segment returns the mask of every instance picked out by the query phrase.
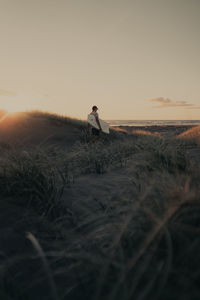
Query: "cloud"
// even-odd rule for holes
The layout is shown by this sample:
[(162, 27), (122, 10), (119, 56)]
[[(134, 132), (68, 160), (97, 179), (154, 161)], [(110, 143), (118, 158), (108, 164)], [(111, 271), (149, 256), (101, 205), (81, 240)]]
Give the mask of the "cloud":
[(0, 89), (0, 96), (16, 96), (16, 93), (12, 91), (8, 91), (6, 90)]
[(188, 109), (200, 109), (200, 106), (195, 106), (195, 105), (192, 107), (188, 107)]
[(189, 109), (200, 109), (200, 106), (197, 106), (191, 103), (189, 103), (186, 101), (174, 101), (168, 98), (158, 97), (159, 98), (155, 98), (148, 100), (151, 102), (157, 103), (158, 105), (152, 107), (154, 108), (158, 108), (175, 107), (181, 107)]

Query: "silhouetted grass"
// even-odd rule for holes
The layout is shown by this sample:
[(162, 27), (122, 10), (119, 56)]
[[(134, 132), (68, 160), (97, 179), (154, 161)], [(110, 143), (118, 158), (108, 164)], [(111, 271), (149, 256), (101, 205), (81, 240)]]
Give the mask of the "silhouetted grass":
[(61, 205), (60, 200), (64, 187), (66, 183), (66, 179), (56, 166), (51, 161), (47, 154), (38, 149), (32, 152), (12, 150), (6, 155), (5, 155), (0, 168), (0, 191), (1, 195), (14, 198), (17, 202), (31, 207), (38, 211), (39, 214), (51, 217), (52, 216), (58, 216), (61, 210)]
[(72, 118), (68, 116), (56, 114), (48, 112), (37, 111), (37, 110), (35, 111), (31, 111), (27, 112), (28, 115), (32, 117), (39, 118), (44, 118), (53, 122), (53, 124), (56, 124), (62, 126), (62, 124), (66, 124), (81, 128), (85, 128), (87, 123), (85, 121), (78, 119)]
[[(0, 178), (0, 195), (7, 201), (14, 201), (16, 205), (28, 207), (28, 211), (32, 210), (45, 221), (46, 234), (34, 229), (34, 236), (29, 234), (39, 254), (30, 252), (15, 259), (11, 256), (0, 260), (2, 268), (6, 268), (6, 263), (9, 262), (8, 270), (30, 264), (33, 270), (31, 274), (32, 279), (26, 290), (31, 300), (37, 298), (32, 291), (37, 289), (37, 295), (42, 299), (50, 299), (48, 294), (40, 296), (43, 282), (49, 277), (49, 283), (54, 294), (51, 299), (106, 300), (156, 299), (165, 300), (190, 299), (194, 300), (199, 298), (200, 263), (200, 190), (199, 186), (200, 170), (199, 166), (193, 163), (186, 151), (186, 143), (181, 139), (167, 139), (154, 135), (147, 135), (137, 131), (133, 135), (122, 132), (112, 131), (110, 141), (107, 136), (97, 144), (89, 145), (82, 140), (78, 142), (68, 152), (60, 148), (38, 148), (22, 151), (7, 145), (0, 145), (1, 153)], [(97, 197), (93, 200), (88, 193), (88, 201), (83, 202), (81, 192), (72, 204), (67, 197), (80, 176), (90, 176), (88, 180), (95, 175), (97, 180), (104, 176), (122, 171), (127, 172), (127, 184), (111, 189), (106, 198)], [(26, 295), (17, 289), (25, 289), (20, 279), (27, 277), (23, 271), (19, 277), (13, 274), (13, 279), (6, 284), (7, 273), (0, 273), (2, 279), (1, 290), (8, 299), (15, 299), (15, 294)], [(37, 271), (32, 267), (40, 262), (41, 257), (46, 269), (42, 265)], [(112, 188), (112, 178), (108, 178)], [(58, 122), (66, 122), (62, 118)], [(27, 225), (24, 224), (24, 233)]]

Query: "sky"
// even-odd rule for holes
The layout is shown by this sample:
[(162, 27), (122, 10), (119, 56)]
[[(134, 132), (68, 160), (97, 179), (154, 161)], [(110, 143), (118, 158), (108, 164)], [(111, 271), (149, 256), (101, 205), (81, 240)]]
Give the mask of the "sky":
[(200, 120), (200, 0), (0, 0), (0, 108), (10, 111), (21, 111), (35, 109), (53, 112), (85, 120), (93, 105), (98, 105), (100, 117), (107, 120), (163, 120)]

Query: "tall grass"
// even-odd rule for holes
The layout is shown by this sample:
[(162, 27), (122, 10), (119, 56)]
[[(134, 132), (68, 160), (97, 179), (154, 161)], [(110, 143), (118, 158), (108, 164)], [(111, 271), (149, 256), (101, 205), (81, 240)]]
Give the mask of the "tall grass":
[[(170, 165), (159, 161), (155, 166), (155, 159), (150, 164), (150, 158), (145, 153), (142, 167), (138, 166), (138, 170), (133, 169), (132, 179), (134, 186), (131, 197), (125, 197), (121, 195), (115, 199), (111, 198), (106, 207), (102, 205), (96, 213), (92, 213), (80, 223), (78, 229), (81, 234), (75, 239), (70, 240), (70, 244), (66, 250), (65, 255), (74, 257), (69, 273), (66, 269), (66, 277), (70, 276), (73, 268), (76, 273), (74, 261), (79, 262), (79, 281), (75, 291), (70, 290), (66, 298), (76, 295), (77, 299), (81, 299), (81, 294), (88, 299), (173, 299), (177, 299), (185, 295), (195, 297), (198, 293), (198, 289), (190, 290), (198, 276), (198, 268), (195, 264), (198, 248), (200, 241), (196, 239), (196, 245), (191, 244), (192, 237), (200, 231), (199, 223), (195, 221), (200, 209), (198, 184), (190, 164), (185, 162), (184, 167), (180, 169), (180, 163), (176, 156), (171, 156), (167, 154), (168, 160), (176, 158)], [(173, 283), (179, 275), (178, 289)], [(184, 286), (184, 291), (180, 291), (181, 279)], [(89, 295), (82, 289), (82, 285), (89, 291)], [(188, 274), (193, 274), (193, 279), (187, 278)], [(145, 163), (150, 167), (144, 168)], [(139, 184), (144, 186), (138, 188)], [(195, 171), (199, 174), (199, 169)], [(186, 263), (187, 267), (182, 266)], [(151, 157), (154, 158), (154, 152)]]
[(198, 144), (196, 145), (200, 146), (200, 126), (196, 126), (178, 135), (177, 139), (182, 139), (185, 143), (189, 145), (192, 144)]
[[(198, 299), (200, 295), (199, 288), (200, 234), (200, 195), (199, 182), (200, 170), (199, 166), (193, 164), (185, 151), (185, 143), (180, 139), (164, 139), (157, 136), (146, 135), (138, 133), (133, 136), (114, 132), (114, 138), (109, 141), (92, 145), (77, 143), (72, 150), (67, 153), (61, 149), (36, 149), (26, 152), (22, 152), (12, 148), (8, 150), (2, 149), (3, 160), (0, 169), (0, 195), (6, 197), (11, 197), (19, 206), (25, 203), (48, 222), (55, 224), (55, 230), (60, 231), (56, 239), (47, 239), (38, 232), (36, 237), (40, 239), (43, 253), (49, 265), (45, 268), (51, 270), (56, 288), (56, 298), (62, 299), (101, 300), (160, 299), (164, 300), (191, 299)], [(90, 199), (88, 194), (88, 201), (92, 201), (91, 205), (83, 204), (81, 197), (76, 200), (76, 206), (68, 202), (67, 193), (68, 189), (73, 189), (73, 183), (77, 177), (87, 174), (99, 176), (104, 176), (111, 171), (123, 169), (127, 172), (127, 185), (118, 187), (116, 191), (111, 190), (106, 199)], [(44, 279), (36, 272), (32, 285), (32, 289), (38, 286), (38, 282)], [(33, 263), (38, 260), (38, 256), (22, 258), (25, 263), (31, 259)], [(61, 198), (64, 190), (66, 194), (66, 199)], [(16, 277), (16, 286), (21, 284)], [(66, 189), (66, 183), (72, 187)], [(31, 300), (31, 291), (30, 287), (29, 294)], [(6, 293), (10, 295), (7, 288)]]
[(67, 179), (53, 163), (47, 153), (43, 153), (40, 149), (30, 152), (13, 150), (5, 155), (0, 167), (0, 194), (7, 197), (13, 197), (15, 202), (32, 207), (39, 212), (38, 213), (45, 216), (54, 217), (59, 215), (61, 210), (61, 203), (60, 201)]
[(68, 116), (56, 114), (55, 113), (45, 112), (34, 110), (36, 111), (31, 111), (27, 112), (28, 115), (32, 117), (39, 118), (44, 118), (53, 122), (53, 124), (61, 125), (66, 124), (81, 128), (81, 129), (86, 127), (86, 121), (74, 118), (72, 118)]

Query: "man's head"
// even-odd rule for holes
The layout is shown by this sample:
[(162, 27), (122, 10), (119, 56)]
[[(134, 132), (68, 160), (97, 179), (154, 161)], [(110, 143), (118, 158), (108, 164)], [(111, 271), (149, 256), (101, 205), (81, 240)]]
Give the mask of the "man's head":
[(96, 112), (98, 109), (98, 107), (97, 106), (93, 106), (92, 109), (92, 110)]

